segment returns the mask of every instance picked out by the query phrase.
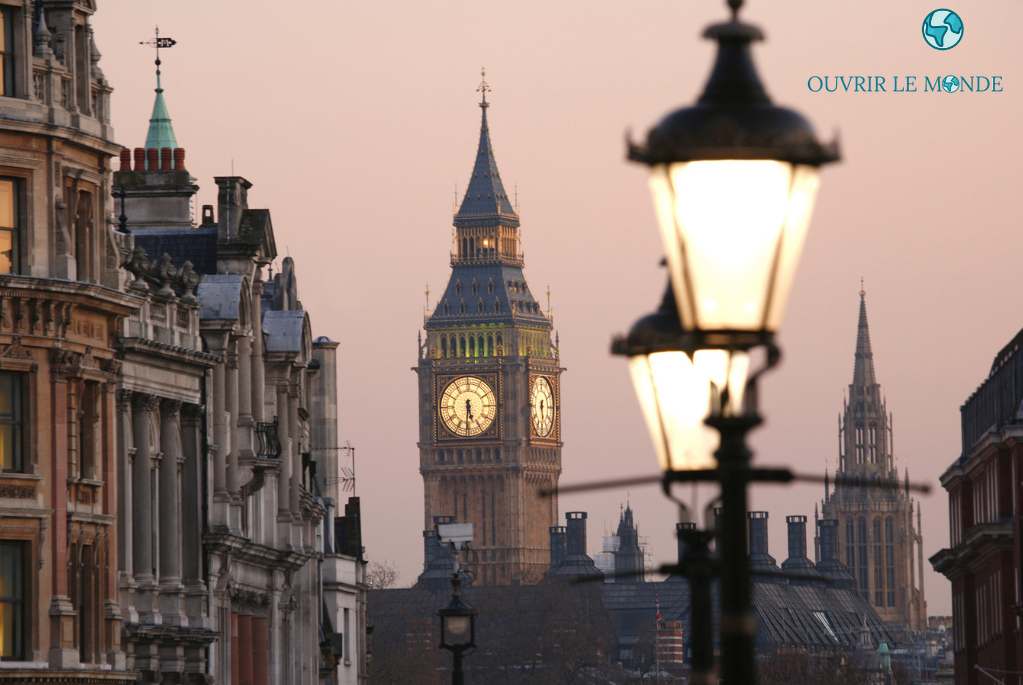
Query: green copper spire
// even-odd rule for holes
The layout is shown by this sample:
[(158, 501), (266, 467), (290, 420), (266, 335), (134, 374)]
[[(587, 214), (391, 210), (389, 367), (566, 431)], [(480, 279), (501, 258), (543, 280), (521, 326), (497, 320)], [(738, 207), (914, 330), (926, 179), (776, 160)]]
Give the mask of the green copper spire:
[(155, 38), (140, 44), (156, 47), (157, 55), (155, 62), (157, 80), (156, 97), (145, 144), (145, 149), (177, 148), (178, 146), (170, 117), (163, 94), (160, 65), (159, 48), (170, 48), (177, 42), (169, 38), (161, 38), (157, 26)]

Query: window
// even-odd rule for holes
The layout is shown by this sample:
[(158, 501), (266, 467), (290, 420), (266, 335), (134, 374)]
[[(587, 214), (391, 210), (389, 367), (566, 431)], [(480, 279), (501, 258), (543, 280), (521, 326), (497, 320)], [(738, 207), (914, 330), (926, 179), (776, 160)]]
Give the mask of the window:
[(874, 605), (880, 607), (884, 607), (884, 578), (882, 562), (882, 526), (881, 519), (875, 518), (873, 522), (872, 530), (873, 534), (874, 578)]
[(855, 574), (855, 541), (854, 522), (851, 518), (846, 520), (846, 565), (850, 571), (850, 572)]
[(24, 544), (16, 542), (1, 542), (0, 547), (0, 659), (9, 660), (24, 660), (24, 636), (25, 632), (24, 605), (25, 590), (24, 585)]
[(11, 97), (15, 95), (14, 90), (15, 81), (14, 74), (14, 22), (13, 17), (14, 9), (6, 6), (0, 9), (0, 50), (0, 95)]
[(18, 221), (19, 209), (17, 201), (17, 185), (15, 180), (9, 179), (0, 179), (0, 274), (10, 274), (19, 272), (18, 245), (19, 241), (18, 228)]
[(864, 599), (869, 600), (869, 588), (868, 565), (867, 561), (868, 553), (867, 526), (865, 518), (861, 517), (857, 522), (858, 567), (856, 574), (859, 585), (860, 592)]
[(22, 376), (16, 373), (0, 372), (0, 469), (9, 472), (23, 472), (23, 458), (22, 439), (23, 435), (22, 422)]
[(889, 517), (885, 519), (885, 561), (887, 588), (887, 607), (895, 607), (895, 578), (894, 555), (894, 540), (893, 519)]

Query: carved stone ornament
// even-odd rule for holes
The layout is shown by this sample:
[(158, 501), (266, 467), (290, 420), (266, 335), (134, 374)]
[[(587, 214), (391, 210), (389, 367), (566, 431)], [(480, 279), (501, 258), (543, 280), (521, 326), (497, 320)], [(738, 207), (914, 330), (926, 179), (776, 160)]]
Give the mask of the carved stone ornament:
[(75, 364), (75, 354), (69, 350), (61, 348), (54, 348), (50, 350), (50, 363), (52, 372), (59, 375), (67, 374)]
[(100, 362), (101, 371), (114, 375), (121, 375), (123, 364), (120, 360), (114, 359), (105, 359)]
[(162, 399), (160, 403), (160, 411), (162, 419), (167, 420), (176, 420), (182, 407), (182, 401), (178, 400)]
[(204, 275), (196, 273), (191, 262), (186, 260), (179, 271), (178, 275), (177, 282), (185, 291), (180, 301), (195, 305), (198, 301), (193, 291), (204, 279)]
[(14, 335), (10, 344), (6, 346), (0, 354), (0, 359), (33, 360), (33, 356), (29, 350), (21, 345), (21, 335)]
[(174, 292), (171, 285), (178, 276), (179, 271), (172, 263), (172, 259), (169, 254), (164, 253), (159, 262), (153, 271), (153, 276), (162, 284), (158, 294), (163, 296), (170, 297), (174, 297)]
[(0, 485), (0, 498), (30, 499), (36, 497), (35, 489), (33, 486), (13, 485)]
[(144, 279), (145, 275), (150, 271), (153, 263), (148, 257), (144, 249), (140, 247), (135, 247), (131, 253), (121, 266), (134, 275), (134, 280), (130, 287), (131, 289), (143, 292), (150, 290)]
[(160, 399), (156, 396), (144, 393), (135, 392), (132, 396), (132, 405), (135, 412), (142, 413), (148, 413), (157, 409)]

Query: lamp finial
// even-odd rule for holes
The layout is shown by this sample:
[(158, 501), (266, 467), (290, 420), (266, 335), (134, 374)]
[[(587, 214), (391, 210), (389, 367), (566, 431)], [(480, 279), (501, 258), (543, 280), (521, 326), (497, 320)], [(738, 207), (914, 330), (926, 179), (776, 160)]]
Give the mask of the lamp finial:
[(864, 280), (863, 276), (862, 278), (861, 276), (861, 289), (859, 293), (861, 299), (865, 299)]
[(486, 100), (486, 93), (490, 92), (490, 88), (485, 80), (485, 67), (481, 69), (481, 82), (476, 91), (482, 93), (482, 99), (480, 106), (485, 108), (489, 106)]
[(728, 0), (728, 4), (732, 12), (732, 17), (733, 21), (738, 21), (738, 13), (741, 8), (743, 4), (743, 0)]

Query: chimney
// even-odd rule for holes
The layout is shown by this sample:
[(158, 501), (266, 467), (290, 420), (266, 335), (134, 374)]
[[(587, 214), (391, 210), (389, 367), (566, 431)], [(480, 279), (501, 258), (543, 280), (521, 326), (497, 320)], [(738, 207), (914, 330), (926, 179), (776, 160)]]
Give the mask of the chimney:
[(821, 561), (835, 561), (839, 560), (838, 542), (838, 519), (821, 519), (817, 521), (818, 534), (820, 541), (820, 551)]
[(424, 571), (429, 570), (436, 556), (438, 550), (437, 535), (435, 530), (423, 530), (424, 556)]
[(158, 170), (159, 166), (159, 150), (155, 148), (146, 148), (146, 170), (153, 171)]
[(685, 553), (687, 544), (682, 537), (682, 531), (688, 531), (695, 530), (697, 525), (693, 522), (676, 523), (677, 549), (677, 562), (680, 567)]
[(253, 185), (242, 177), (231, 176), (229, 177), (214, 177), (219, 188), (218, 197), (218, 242), (223, 243), (234, 242), (238, 237), (240, 223), (243, 212), (248, 209), (247, 198), (247, 191)]
[[(813, 563), (806, 555), (806, 516), (798, 515), (786, 517), (788, 538), (788, 558), (781, 565), (782, 570), (790, 574), (811, 578), (820, 578), (820, 574), (815, 568)], [(809, 581), (789, 578), (791, 584), (805, 584)]]
[(568, 556), (577, 555), (586, 555), (586, 526), (587, 512), (569, 512), (566, 514), (567, 542), (567, 552)]
[(131, 150), (127, 148), (123, 148), (120, 152), (120, 166), (119, 171), (131, 171)]
[(751, 569), (755, 574), (766, 574), (777, 573), (778, 569), (775, 559), (769, 555), (768, 532), (768, 521), (769, 513), (765, 511), (755, 511), (747, 513), (748, 523), (749, 556)]
[(560, 565), (564, 560), (567, 555), (567, 527), (563, 526), (549, 526), (550, 544), (550, 567), (554, 568)]
[(819, 540), (820, 552), (820, 560), (816, 565), (817, 572), (831, 578), (831, 587), (836, 589), (856, 591), (856, 579), (839, 559), (839, 519), (818, 519), (817, 524), (817, 536)]
[(160, 171), (168, 171), (172, 170), (172, 148), (166, 147), (160, 149)]
[(173, 166), (175, 170), (185, 170), (185, 148), (175, 148), (173, 151), (173, 159), (174, 163)]
[(146, 171), (146, 150), (143, 148), (134, 148), (134, 171)]

